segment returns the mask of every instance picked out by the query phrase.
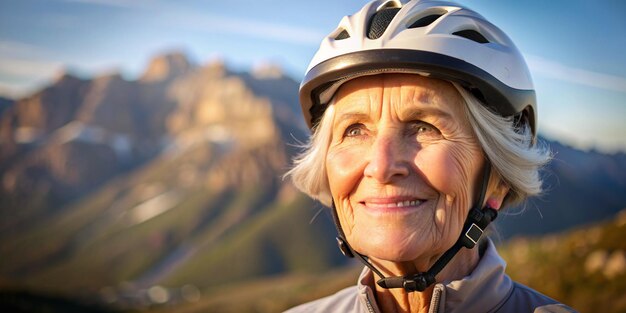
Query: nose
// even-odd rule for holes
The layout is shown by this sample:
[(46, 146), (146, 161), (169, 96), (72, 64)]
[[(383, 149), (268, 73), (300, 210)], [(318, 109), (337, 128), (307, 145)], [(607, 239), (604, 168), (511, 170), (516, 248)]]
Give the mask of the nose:
[(392, 134), (388, 134), (386, 135), (380, 136), (374, 141), (369, 154), (368, 162), (364, 170), (364, 175), (367, 177), (373, 178), (382, 183), (389, 183), (398, 178), (409, 176), (410, 167), (404, 155), (406, 150), (403, 146), (401, 140)]

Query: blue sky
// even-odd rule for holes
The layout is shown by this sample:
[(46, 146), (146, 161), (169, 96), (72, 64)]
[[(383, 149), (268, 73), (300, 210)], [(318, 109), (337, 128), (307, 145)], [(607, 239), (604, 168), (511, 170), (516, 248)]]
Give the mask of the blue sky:
[[(300, 80), (322, 37), (336, 26), (342, 16), (355, 12), (368, 1), (329, 0), (301, 1), (272, 0), (268, 1), (110, 0), (0, 0), (0, 95), (18, 98), (46, 84), (66, 68), (86, 76), (104, 72), (119, 71), (130, 80), (140, 75), (152, 56), (161, 52), (176, 49), (185, 51), (199, 64), (218, 58), (234, 68), (244, 70), (265, 62), (278, 63), (291, 77)], [(501, 28), (512, 38), (525, 56), (532, 72), (539, 101), (539, 132), (549, 137), (583, 149), (595, 148), (607, 152), (626, 151), (626, 10), (626, 1), (547, 1), (533, 0), (519, 1), (461, 0), (460, 2), (479, 12)]]

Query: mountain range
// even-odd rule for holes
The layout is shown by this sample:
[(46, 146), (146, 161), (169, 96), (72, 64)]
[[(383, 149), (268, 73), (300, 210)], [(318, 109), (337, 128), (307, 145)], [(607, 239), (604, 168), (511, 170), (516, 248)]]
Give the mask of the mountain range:
[[(235, 72), (219, 61), (198, 65), (177, 51), (155, 57), (138, 80), (127, 80), (115, 73), (85, 79), (66, 72), (44, 89), (20, 100), (0, 99), (0, 273), (0, 289), (20, 288), (99, 298), (122, 307), (140, 307), (164, 299), (154, 296), (165, 287), (207, 294), (219, 288), (272, 275), (326, 271), (346, 264), (334, 245), (334, 229), (327, 210), (300, 193), (282, 177), (298, 149), (298, 143), (306, 141), (308, 130), (301, 120), (297, 95), (298, 83), (271, 64), (245, 72)], [(554, 153), (554, 160), (543, 173), (547, 189), (545, 195), (499, 216), (496, 234), (504, 240), (515, 236), (545, 234), (608, 218), (626, 206), (626, 154), (620, 153), (611, 155), (576, 149), (542, 138)], [(177, 298), (169, 291), (167, 301), (185, 298), (182, 290)]]

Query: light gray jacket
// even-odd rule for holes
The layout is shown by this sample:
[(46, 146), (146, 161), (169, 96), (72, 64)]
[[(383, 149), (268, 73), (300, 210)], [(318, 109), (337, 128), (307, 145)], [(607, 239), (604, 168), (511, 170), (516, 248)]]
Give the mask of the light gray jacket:
[[(513, 312), (556, 312), (575, 312), (574, 310), (562, 304), (523, 285), (513, 282), (505, 273), (506, 263), (498, 254), (493, 243), (488, 240), (483, 254), (477, 266), (471, 274), (463, 279), (444, 283), (436, 283), (430, 303), (430, 313), (457, 312), (496, 312), (500, 313)], [(381, 313), (376, 303), (373, 291), (370, 286), (374, 286), (374, 278), (372, 272), (366, 267), (359, 277), (358, 285), (341, 290), (333, 295), (292, 308), (285, 313), (342, 312), (367, 313)]]

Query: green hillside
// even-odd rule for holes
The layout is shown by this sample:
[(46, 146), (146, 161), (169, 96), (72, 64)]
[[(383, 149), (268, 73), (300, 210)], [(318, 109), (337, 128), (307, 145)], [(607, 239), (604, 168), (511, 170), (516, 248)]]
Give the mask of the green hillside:
[(582, 312), (626, 312), (626, 252), (626, 210), (623, 210), (612, 220), (588, 227), (584, 227), (561, 234), (541, 237), (515, 238), (498, 249), (508, 264), (507, 271), (513, 279), (567, 304)]
[(191, 284), (201, 287), (212, 287), (221, 285), (225, 282), (231, 283), (265, 275), (277, 274), (285, 272), (294, 273), (311, 271), (316, 272), (327, 270), (333, 265), (328, 262), (337, 256), (333, 252), (333, 232), (326, 223), (309, 223), (313, 212), (310, 208), (314, 205), (303, 196), (295, 196), (293, 200), (283, 204), (271, 204), (263, 210), (263, 214), (245, 221), (221, 240), (203, 251), (162, 282), (165, 286), (179, 286)]

